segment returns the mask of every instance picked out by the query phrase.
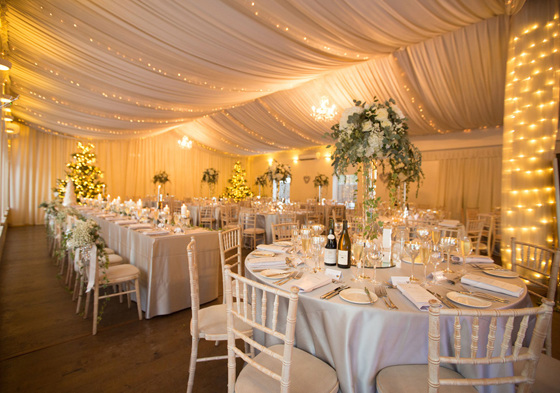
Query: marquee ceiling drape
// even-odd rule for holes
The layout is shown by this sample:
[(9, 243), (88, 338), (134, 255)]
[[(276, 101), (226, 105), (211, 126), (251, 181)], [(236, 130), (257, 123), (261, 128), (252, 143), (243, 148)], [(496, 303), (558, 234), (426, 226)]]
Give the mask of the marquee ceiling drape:
[(14, 104), (12, 115), (45, 132), (108, 140), (150, 136), (173, 130), (189, 137), (205, 148), (235, 155), (249, 155), (328, 143), (322, 136), (332, 124), (313, 120), (309, 110), (325, 94), (341, 111), (355, 99), (365, 100), (394, 98), (410, 119), (411, 135), (424, 135), (498, 126), (502, 124), (508, 17), (522, 7), (525, 0), (254, 0), (121, 1), (99, 0), (13, 0), (3, 3), (3, 53), (14, 64), (9, 74), (9, 94), (20, 97)]

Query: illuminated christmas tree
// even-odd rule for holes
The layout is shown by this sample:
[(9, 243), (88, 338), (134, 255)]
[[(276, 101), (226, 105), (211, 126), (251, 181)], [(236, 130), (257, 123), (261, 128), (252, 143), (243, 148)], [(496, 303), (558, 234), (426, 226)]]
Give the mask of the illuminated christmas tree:
[(227, 187), (221, 197), (225, 198), (232, 199), (237, 202), (253, 196), (253, 194), (249, 187), (246, 184), (246, 171), (242, 169), (239, 161), (234, 164), (232, 177), (227, 181), (232, 185), (229, 187)]
[(99, 168), (95, 166), (96, 156), (92, 151), (94, 147), (93, 143), (85, 145), (78, 141), (78, 148), (80, 152), (71, 155), (73, 161), (66, 164), (68, 169), (66, 172), (67, 177), (64, 179), (57, 179), (56, 191), (58, 192), (58, 197), (62, 200), (64, 196), (68, 179), (72, 180), (74, 184), (76, 196), (79, 203), (85, 198), (95, 198), (98, 194), (102, 194), (104, 187), (104, 183), (99, 180), (104, 176)]

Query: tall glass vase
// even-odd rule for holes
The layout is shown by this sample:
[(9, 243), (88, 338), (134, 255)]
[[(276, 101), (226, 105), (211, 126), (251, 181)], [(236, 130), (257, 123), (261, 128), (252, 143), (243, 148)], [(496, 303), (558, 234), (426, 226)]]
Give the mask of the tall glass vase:
[(321, 203), (322, 197), (322, 187), (320, 184), (318, 187), (318, 202)]
[(403, 182), (403, 190), (402, 207), (403, 217), (405, 220), (408, 216), (409, 212), (408, 213), (407, 196), (407, 182)]
[(375, 208), (367, 201), (373, 201), (376, 197), (377, 167), (375, 163), (371, 161), (369, 162), (364, 162), (362, 169), (363, 191), (363, 230), (365, 237), (372, 239), (377, 237), (377, 224), (372, 221), (368, 229), (368, 223), (373, 215)]

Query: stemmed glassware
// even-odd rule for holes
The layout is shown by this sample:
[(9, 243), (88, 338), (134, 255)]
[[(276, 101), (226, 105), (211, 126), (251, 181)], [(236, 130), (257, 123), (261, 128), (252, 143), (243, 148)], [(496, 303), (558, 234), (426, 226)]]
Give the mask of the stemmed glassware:
[(440, 242), (442, 235), (441, 229), (438, 227), (436, 226), (431, 229), (431, 233), (432, 241), (434, 245), (438, 245)]
[(424, 241), (421, 243), (420, 252), (420, 258), (422, 263), (424, 267), (424, 280), (422, 283), (423, 286), (426, 286), (428, 284), (427, 269), (429, 262), (430, 264), (431, 254), (431, 243), (428, 241)]
[(459, 249), (461, 253), (462, 259), (461, 270), (461, 274), (466, 274), (466, 259), (472, 251), (472, 243), (471, 239), (463, 228), (459, 233), (458, 244)]
[(447, 257), (447, 266), (445, 270), (443, 271), (446, 273), (451, 273), (454, 271), (450, 269), (450, 264), (451, 252), (454, 250), (456, 250), (458, 242), (456, 237), (442, 237), (440, 241), (440, 244)]
[[(374, 240), (369, 239), (365, 241), (365, 256), (372, 267), (373, 271), (372, 277), (370, 281), (375, 285), (380, 284), (376, 279), (376, 269), (378, 265), (382, 258), (382, 248), (378, 240), (372, 239)], [(367, 277), (364, 271), (363, 276)]]
[(416, 232), (419, 238), (424, 242), (428, 241), (430, 236), (431, 232), (429, 228), (424, 226), (420, 226), (416, 228)]
[(315, 261), (314, 266), (314, 272), (320, 271), (324, 270), (322, 266), (321, 261), (323, 254), (324, 246), (326, 243), (326, 236), (322, 235), (312, 236), (312, 253)]
[(411, 260), (411, 275), (408, 279), (412, 282), (419, 281), (414, 275), (414, 269), (415, 261), (420, 252), (421, 245), (422, 243), (418, 241), (410, 241), (405, 244), (405, 249), (408, 255), (410, 256)]
[(336, 238), (339, 239), (341, 233), (343, 228), (343, 223), (341, 222), (335, 222), (334, 227)]
[(427, 279), (427, 284), (437, 284), (437, 275), (434, 273), (436, 272), (439, 265), (440, 265), (444, 258), (443, 252), (441, 246), (438, 244), (431, 244), (430, 247), (430, 262), (429, 262), (433, 267), (432, 279), (429, 283)]
[(351, 255), (355, 265), (357, 266), (358, 272), (356, 277), (351, 280), (353, 281), (361, 281), (368, 278), (365, 274), (364, 263), (364, 247), (365, 245), (363, 236), (356, 234), (352, 238)]
[(308, 258), (310, 254), (311, 244), (311, 230), (306, 228), (300, 231), (301, 245), (302, 253), (304, 257), (304, 258)]

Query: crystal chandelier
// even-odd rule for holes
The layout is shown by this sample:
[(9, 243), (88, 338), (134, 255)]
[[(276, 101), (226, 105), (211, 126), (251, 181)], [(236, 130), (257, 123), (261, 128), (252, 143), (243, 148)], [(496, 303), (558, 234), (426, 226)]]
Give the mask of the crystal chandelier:
[(312, 116), (318, 121), (326, 121), (333, 120), (337, 113), (336, 110), (336, 105), (329, 106), (329, 101), (328, 97), (324, 96), (321, 99), (321, 103), (319, 107), (312, 106)]
[(179, 140), (178, 141), (179, 147), (183, 149), (191, 149), (193, 144), (193, 141), (188, 138), (187, 136), (183, 136), (183, 138)]

